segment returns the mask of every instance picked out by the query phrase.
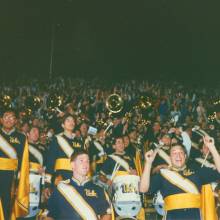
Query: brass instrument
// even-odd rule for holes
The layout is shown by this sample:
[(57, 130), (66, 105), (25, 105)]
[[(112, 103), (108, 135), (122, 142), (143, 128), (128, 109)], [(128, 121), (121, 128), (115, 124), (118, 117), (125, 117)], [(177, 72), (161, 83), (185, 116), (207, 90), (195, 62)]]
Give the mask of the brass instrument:
[(36, 96), (30, 96), (26, 98), (25, 103), (25, 116), (30, 116), (33, 112), (38, 110), (42, 105), (42, 99), (40, 97)]
[(8, 95), (2, 95), (0, 98), (0, 106), (3, 108), (12, 108), (12, 98)]
[(111, 94), (110, 97), (109, 95), (106, 101), (106, 108), (110, 111), (111, 115), (113, 113), (117, 113), (121, 112), (121, 111), (123, 108), (123, 101), (121, 97), (122, 96), (118, 96), (120, 95), (113, 93), (115, 94)]
[(145, 110), (150, 108), (152, 105), (151, 100), (150, 102), (150, 97), (148, 96), (141, 96), (137, 103), (137, 104), (134, 108), (141, 110)]
[(138, 124), (142, 125), (143, 126), (149, 125), (152, 122), (148, 120), (148, 117), (146, 117), (146, 112), (147, 114), (150, 110), (152, 105), (152, 103), (149, 96), (143, 96), (143, 94), (137, 102), (135, 106), (133, 106), (131, 110), (125, 114), (125, 120), (127, 121), (131, 120), (131, 119), (133, 115), (133, 111), (137, 110), (138, 111), (140, 112), (140, 116), (141, 116), (139, 120), (138, 119)]
[(218, 100), (214, 102), (213, 101), (211, 109), (209, 109), (210, 112), (208, 116), (208, 121), (211, 122), (215, 121), (217, 118), (217, 112), (220, 112), (220, 100)]
[(48, 97), (46, 103), (47, 108), (49, 112), (57, 112), (61, 113), (62, 112), (59, 108), (63, 105), (64, 101), (62, 96), (54, 95), (52, 95)]

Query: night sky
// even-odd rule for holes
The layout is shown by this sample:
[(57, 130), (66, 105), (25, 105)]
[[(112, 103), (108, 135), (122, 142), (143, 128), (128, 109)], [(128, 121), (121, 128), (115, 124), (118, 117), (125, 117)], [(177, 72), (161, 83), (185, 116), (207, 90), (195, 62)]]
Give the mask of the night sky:
[(45, 77), (49, 75), (50, 54), (52, 34), (54, 38), (53, 69), (53, 75), (80, 76), (109, 76), (123, 78), (158, 78), (204, 80), (220, 79), (220, 1), (181, 1), (151, 0), (139, 1), (129, 0), (125, 1), (61, 0), (1, 0), (0, 15), (0, 25), (1, 29), (0, 40), (0, 75), (9, 79), (16, 75)]

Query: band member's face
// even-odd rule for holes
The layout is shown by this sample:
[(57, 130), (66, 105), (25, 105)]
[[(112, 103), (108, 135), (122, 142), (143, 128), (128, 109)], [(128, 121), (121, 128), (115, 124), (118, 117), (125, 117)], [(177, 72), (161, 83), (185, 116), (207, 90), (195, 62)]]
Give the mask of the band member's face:
[(117, 140), (116, 138), (115, 145), (113, 146), (116, 152), (121, 153), (123, 152), (125, 147), (124, 142), (122, 138), (118, 138)]
[(125, 147), (127, 147), (129, 145), (130, 141), (128, 136), (124, 136), (123, 138)]
[(88, 131), (87, 126), (86, 124), (82, 124), (80, 127), (81, 134), (82, 133), (87, 133), (87, 129)]
[(129, 133), (129, 138), (132, 140), (136, 140), (137, 138), (137, 132), (135, 130)]
[(29, 133), (28, 138), (29, 141), (32, 142), (37, 142), (39, 139), (39, 129), (37, 128), (32, 128)]
[(169, 146), (171, 143), (171, 138), (167, 136), (163, 136), (161, 140), (162, 141), (164, 145)]
[(88, 174), (90, 167), (89, 158), (87, 154), (82, 154), (78, 156), (77, 156), (75, 160), (71, 162), (71, 164), (74, 175), (84, 177)]
[(171, 148), (170, 156), (171, 160), (171, 162), (172, 166), (176, 168), (180, 168), (184, 166), (185, 165), (186, 155), (184, 151), (181, 146), (177, 146), (179, 145), (176, 146)]
[(2, 118), (2, 124), (3, 128), (11, 130), (9, 129), (13, 129), (17, 122), (17, 120), (15, 114), (12, 112), (5, 112)]
[(75, 127), (75, 122), (74, 118), (70, 117), (67, 117), (62, 125), (63, 125), (64, 130), (73, 131), (73, 130)]

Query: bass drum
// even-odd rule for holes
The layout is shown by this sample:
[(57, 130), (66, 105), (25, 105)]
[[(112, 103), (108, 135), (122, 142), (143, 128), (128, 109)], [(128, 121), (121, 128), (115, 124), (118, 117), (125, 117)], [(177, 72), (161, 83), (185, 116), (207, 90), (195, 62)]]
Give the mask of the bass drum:
[(40, 211), (40, 207), (41, 190), (41, 186), (42, 176), (39, 175), (34, 173), (30, 173), (29, 175), (30, 185), (30, 191), (29, 198), (30, 202), (29, 209), (29, 215), (25, 217), (27, 218), (36, 216)]
[(157, 213), (162, 216), (166, 215), (165, 214), (164, 207), (164, 201), (162, 196), (159, 190), (155, 195), (155, 197), (153, 199), (153, 204)]
[(118, 215), (125, 218), (126, 217), (131, 219), (138, 214), (142, 206), (141, 200), (138, 187), (140, 179), (140, 177), (139, 176), (131, 175), (126, 175), (122, 176), (117, 176), (113, 181), (112, 188), (113, 194), (113, 198), (112, 202), (115, 210)]

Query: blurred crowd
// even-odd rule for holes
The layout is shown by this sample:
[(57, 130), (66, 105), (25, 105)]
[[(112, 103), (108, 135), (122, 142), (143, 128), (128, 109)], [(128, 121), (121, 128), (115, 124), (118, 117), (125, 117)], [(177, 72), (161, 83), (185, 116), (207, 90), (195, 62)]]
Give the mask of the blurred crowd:
[[(18, 126), (22, 132), (27, 133), (31, 125), (39, 127), (41, 132), (41, 141), (45, 143), (55, 134), (61, 132), (60, 121), (65, 112), (77, 116), (77, 125), (75, 129), (80, 136), (80, 128), (82, 124), (88, 128), (89, 126), (100, 127), (106, 127), (111, 120), (116, 132), (125, 134), (129, 130), (134, 130), (147, 138), (147, 133), (150, 133), (156, 122), (159, 130), (165, 132), (175, 125), (183, 125), (186, 127), (191, 127), (198, 125), (203, 129), (214, 130), (216, 138), (219, 137), (217, 120), (210, 117), (213, 113), (213, 102), (219, 99), (219, 88), (210, 88), (188, 85), (183, 85), (177, 82), (158, 82), (138, 81), (132, 80), (121, 82), (112, 81), (100, 79), (87, 80), (83, 79), (65, 79), (61, 77), (47, 82), (35, 80), (29, 82), (19, 81), (12, 82), (7, 85), (0, 84), (1, 97), (0, 104), (2, 109), (9, 106), (15, 109), (19, 115)], [(123, 108), (119, 113), (110, 113), (106, 106), (106, 100), (112, 94), (117, 94), (121, 97)], [(215, 130), (213, 126), (216, 126)], [(118, 125), (123, 124), (123, 126)]]

